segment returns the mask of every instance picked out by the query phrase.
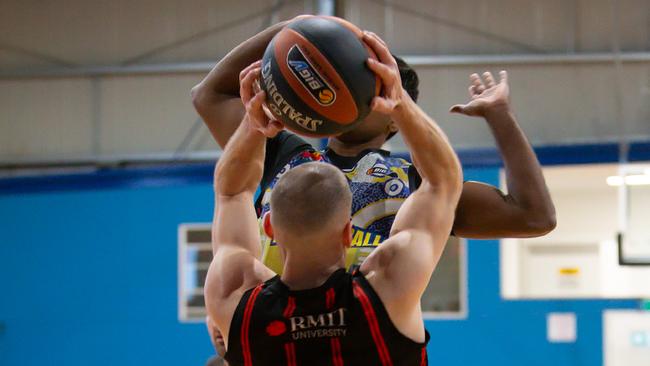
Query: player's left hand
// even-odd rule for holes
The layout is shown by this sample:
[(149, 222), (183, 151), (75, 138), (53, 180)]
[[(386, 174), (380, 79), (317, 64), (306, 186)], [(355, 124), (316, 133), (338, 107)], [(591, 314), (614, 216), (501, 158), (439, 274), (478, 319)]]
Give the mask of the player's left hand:
[(274, 119), (269, 117), (270, 113), (265, 113), (264, 108), (264, 102), (266, 98), (266, 93), (259, 88), (258, 82), (261, 72), (261, 61), (257, 61), (249, 66), (240, 73), (240, 96), (246, 110), (246, 115), (244, 118), (244, 123), (249, 123), (251, 127), (264, 135), (268, 138), (274, 138), (284, 127), (282, 123)]
[(402, 101), (406, 94), (403, 90), (398, 66), (396, 61), (390, 52), (385, 42), (374, 33), (367, 31), (363, 31), (363, 40), (375, 53), (380, 61), (370, 58), (367, 61), (368, 67), (379, 76), (382, 82), (383, 92), (381, 96), (377, 96), (373, 98), (371, 106), (372, 110), (389, 115), (395, 112), (397, 108), (401, 105)]
[(493, 76), (490, 72), (484, 72), (482, 77), (475, 73), (470, 76), (470, 83), (469, 92), (471, 100), (466, 104), (458, 104), (451, 107), (450, 112), (473, 116), (485, 117), (487, 113), (498, 111), (508, 111), (510, 108), (508, 76), (506, 71), (499, 71), (500, 81), (496, 82)]

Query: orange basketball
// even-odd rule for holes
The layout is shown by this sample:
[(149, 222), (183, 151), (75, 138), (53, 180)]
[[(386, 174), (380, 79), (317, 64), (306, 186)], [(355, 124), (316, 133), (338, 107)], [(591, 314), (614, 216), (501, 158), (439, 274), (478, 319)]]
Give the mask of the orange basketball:
[(323, 16), (311, 16), (290, 23), (274, 37), (268, 46), (263, 57), (261, 87), (267, 94), (266, 105), (273, 115), (289, 129), (300, 134), (315, 137), (337, 135), (352, 129), (369, 114), (371, 100), (380, 92), (380, 79), (366, 66), (366, 60), (370, 57), (377, 57), (361, 39), (362, 31), (352, 24), (340, 18)]

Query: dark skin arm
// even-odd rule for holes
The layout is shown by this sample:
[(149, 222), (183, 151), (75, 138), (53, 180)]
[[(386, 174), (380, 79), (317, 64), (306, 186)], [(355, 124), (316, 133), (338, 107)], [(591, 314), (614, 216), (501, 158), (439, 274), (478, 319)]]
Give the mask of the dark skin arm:
[(458, 205), (453, 230), (456, 236), (482, 239), (504, 237), (534, 237), (543, 235), (554, 229), (556, 224), (555, 209), (543, 177), (540, 165), (535, 154), (515, 118), (511, 108), (506, 71), (501, 71), (500, 76), (501, 80), (497, 83), (489, 72), (483, 73), (483, 79), (477, 74), (471, 74), (470, 101), (464, 105), (454, 105), (450, 112), (485, 118), (495, 139), (504, 163), (508, 194), (503, 193), (496, 187), (476, 182), (466, 182)]
[[(191, 92), (194, 107), (202, 118), (217, 143), (223, 149), (230, 138), (234, 133), (241, 122), (245, 113), (239, 93), (239, 75), (250, 65), (256, 61), (261, 59), (266, 48), (272, 39), (290, 20), (276, 24), (259, 33), (242, 43), (227, 54)], [(297, 17), (291, 20), (301, 18)]]

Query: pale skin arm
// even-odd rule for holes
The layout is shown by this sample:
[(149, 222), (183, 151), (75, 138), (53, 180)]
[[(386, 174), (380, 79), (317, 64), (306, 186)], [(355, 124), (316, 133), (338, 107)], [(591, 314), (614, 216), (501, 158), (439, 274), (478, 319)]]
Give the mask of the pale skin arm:
[(227, 145), (215, 169), (215, 211), (212, 230), (212, 244), (214, 256), (207, 275), (204, 293), (208, 315), (220, 330), (227, 345), (230, 323), (236, 307), (244, 292), (274, 276), (273, 272), (261, 263), (260, 258), (261, 254), (259, 228), (253, 201), (253, 195), (262, 177), (266, 138), (277, 133), (281, 127), (277, 121), (267, 121), (261, 106), (265, 97), (263, 92), (253, 93), (253, 83), (259, 74), (259, 67), (254, 64), (241, 73), (241, 91), (243, 104), (246, 108), (246, 113), (243, 121)]
[(363, 37), (379, 57), (380, 62), (369, 61), (369, 67), (381, 77), (385, 91), (384, 96), (375, 98), (373, 108), (380, 112), (388, 114), (398, 125), (423, 180), (421, 186), (407, 199), (398, 212), (391, 231), (391, 237), (379, 246), (363, 264), (361, 270), (382, 300), (395, 326), (405, 335), (417, 341), (424, 341), (424, 333), (420, 305), (420, 298), (441, 255), (449, 235), (454, 218), (454, 213), (462, 188), (462, 173), (459, 162), (445, 135), (435, 122), (422, 111), (402, 89), (397, 66), (383, 41), (373, 34), (367, 34)]
[(508, 194), (504, 194), (496, 187), (476, 182), (465, 182), (453, 228), (455, 234), (462, 237), (472, 238), (533, 237), (546, 234), (556, 226), (555, 209), (546, 185), (539, 162), (526, 137), (516, 121), (511, 105), (509, 95), (508, 74), (501, 70), (498, 83), (490, 72), (485, 72), (482, 79), (478, 74), (471, 74), (469, 88), (470, 100), (467, 104), (452, 106), (451, 112), (470, 116), (483, 117), (487, 122), (494, 136), (504, 162)]

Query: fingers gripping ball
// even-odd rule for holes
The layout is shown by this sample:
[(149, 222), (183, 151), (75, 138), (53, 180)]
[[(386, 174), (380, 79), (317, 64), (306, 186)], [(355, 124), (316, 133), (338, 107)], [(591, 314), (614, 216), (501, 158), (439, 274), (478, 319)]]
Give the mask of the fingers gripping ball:
[(378, 78), (366, 65), (366, 60), (370, 57), (377, 59), (373, 52), (361, 41), (362, 33), (356, 26), (340, 18), (321, 16), (312, 16), (292, 22), (276, 35), (268, 46), (262, 59), (261, 86), (267, 96), (266, 105), (269, 111), (289, 129), (300, 134), (315, 137), (336, 135), (351, 130), (369, 114), (372, 98), (379, 94), (380, 82)]

